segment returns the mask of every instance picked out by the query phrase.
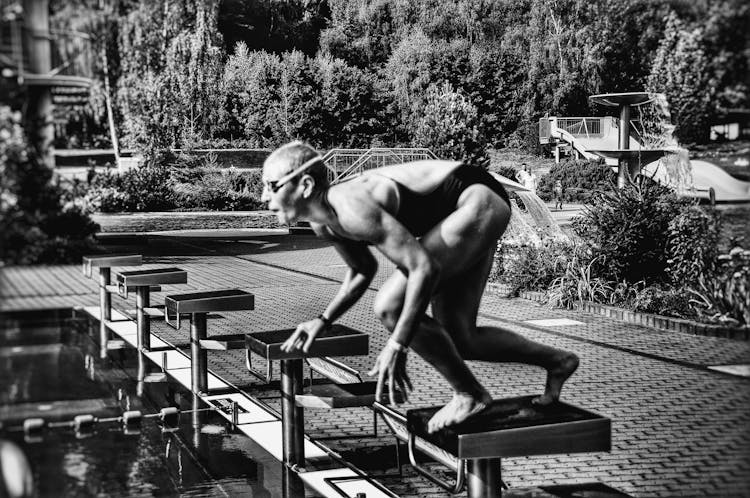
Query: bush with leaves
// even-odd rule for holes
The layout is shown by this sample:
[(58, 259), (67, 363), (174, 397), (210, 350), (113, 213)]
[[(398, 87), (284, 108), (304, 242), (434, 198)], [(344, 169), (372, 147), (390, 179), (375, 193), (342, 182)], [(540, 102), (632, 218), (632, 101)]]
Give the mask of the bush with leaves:
[(175, 183), (175, 201), (178, 208), (187, 210), (194, 209), (229, 211), (262, 209), (264, 204), (260, 201), (262, 186), (259, 170), (252, 170), (248, 172), (239, 172), (233, 169), (204, 169), (199, 170), (201, 179), (193, 183)]
[(680, 198), (668, 188), (646, 178), (641, 179), (622, 188), (597, 193), (593, 201), (573, 223), (573, 230), (580, 236), (592, 244), (595, 260), (593, 268), (595, 275), (611, 282), (636, 282), (643, 280), (647, 285), (667, 281), (669, 226), (671, 221), (677, 217), (691, 202)]
[(672, 283), (677, 286), (694, 285), (698, 282), (699, 276), (712, 272), (718, 255), (718, 246), (721, 224), (721, 219), (718, 212), (714, 209), (697, 206), (688, 207), (678, 214), (668, 225), (669, 234), (667, 244), (667, 270), (671, 278)]
[(428, 88), (424, 106), (419, 112), (415, 112), (412, 117), (413, 142), (431, 149), (439, 158), (464, 160), (471, 164), (479, 165), (486, 169), (489, 164), (489, 158), (486, 152), (486, 142), (479, 128), (477, 109), (464, 96), (461, 92), (455, 91), (450, 84), (446, 83), (441, 86), (432, 85)]
[(538, 246), (532, 244), (518, 246), (502, 245), (502, 250), (498, 255), (502, 258), (502, 262), (496, 270), (492, 278), (511, 286), (511, 294), (517, 295), (521, 291), (538, 291), (545, 290), (552, 282), (565, 268), (574, 251), (572, 244), (551, 240), (544, 240), (542, 244)]
[(714, 274), (704, 274), (699, 277), (697, 288), (690, 290), (694, 298), (689, 301), (698, 315), (708, 320), (736, 326), (750, 326), (750, 251), (736, 245), (729, 253), (718, 256), (718, 267)]
[(603, 278), (596, 276), (594, 269), (599, 263), (603, 256), (594, 256), (593, 252), (587, 244), (576, 244), (573, 249), (572, 254), (566, 262), (564, 269), (551, 283), (548, 290), (548, 303), (553, 306), (573, 308), (575, 304), (586, 301), (605, 302), (613, 290), (611, 283)]
[(551, 201), (553, 197), (553, 188), (556, 181), (560, 179), (564, 187), (564, 201), (590, 203), (597, 192), (612, 190), (616, 181), (616, 175), (610, 166), (595, 161), (565, 159), (551, 167), (548, 173), (540, 178), (537, 187), (537, 195), (546, 201)]
[(170, 172), (168, 168), (157, 166), (152, 167), (142, 166), (120, 174), (107, 171), (98, 174), (91, 180), (91, 187), (88, 196), (101, 212), (131, 212), (162, 211), (174, 208), (173, 192)]
[(21, 125), (21, 114), (4, 105), (0, 108), (0, 264), (68, 263), (78, 261), (83, 254), (94, 249), (93, 235), (98, 228), (80, 203), (66, 201), (64, 190), (52, 182), (53, 170), (42, 163), (36, 150), (28, 144)]
[(674, 287), (666, 284), (648, 286), (637, 292), (632, 301), (628, 307), (639, 312), (650, 313), (667, 316), (682, 317), (686, 317), (694, 315), (689, 304), (690, 295), (687, 288), (678, 286)]

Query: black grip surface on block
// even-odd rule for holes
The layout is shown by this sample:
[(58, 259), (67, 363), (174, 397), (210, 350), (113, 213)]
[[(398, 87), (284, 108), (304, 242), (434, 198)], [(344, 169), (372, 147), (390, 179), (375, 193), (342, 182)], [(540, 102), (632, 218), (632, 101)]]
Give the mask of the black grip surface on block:
[(519, 397), (494, 400), (487, 409), (459, 424), (451, 426), (432, 434), (427, 432), (427, 423), (441, 407), (432, 407), (407, 411), (407, 430), (460, 458), (484, 458), (593, 451), (608, 451), (611, 445), (610, 420), (594, 413), (559, 401), (542, 407), (531, 402), (536, 396)]
[(295, 329), (285, 329), (252, 333), (246, 335), (246, 345), (249, 350), (269, 360), (298, 359), (308, 357), (333, 356), (354, 356), (365, 355), (369, 353), (369, 336), (364, 333), (340, 324), (335, 324), (319, 333), (307, 354), (300, 351), (296, 351), (288, 353), (281, 351), (281, 345), (294, 333)]

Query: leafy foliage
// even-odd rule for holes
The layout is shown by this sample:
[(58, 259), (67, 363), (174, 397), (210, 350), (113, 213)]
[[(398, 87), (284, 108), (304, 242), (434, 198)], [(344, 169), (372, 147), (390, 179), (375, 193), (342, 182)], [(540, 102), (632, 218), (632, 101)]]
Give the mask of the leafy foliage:
[(264, 203), (260, 201), (262, 186), (259, 170), (253, 170), (247, 173), (240, 173), (235, 170), (201, 169), (197, 181), (188, 183), (174, 183), (174, 189), (175, 203), (177, 208), (188, 210), (196, 209), (229, 211), (242, 210), (254, 210), (261, 209)]
[(501, 254), (502, 264), (493, 277), (495, 280), (511, 285), (511, 294), (516, 294), (520, 291), (530, 290), (534, 291), (545, 290), (552, 282), (566, 267), (569, 261), (573, 257), (575, 250), (573, 245), (549, 240), (545, 240), (542, 245), (504, 246)]
[(174, 197), (170, 182), (170, 171), (164, 167), (156, 166), (154, 167), (139, 167), (119, 174), (108, 171), (95, 175), (91, 182), (91, 188), (88, 194), (90, 200), (101, 212), (134, 212), (170, 210), (174, 207)]
[(78, 261), (83, 253), (90, 251), (94, 245), (92, 235), (99, 228), (89, 217), (83, 205), (73, 202), (65, 202), (64, 190), (52, 182), (52, 171), (39, 158), (38, 152), (29, 145), (22, 129), (20, 112), (12, 112), (8, 106), (0, 106), (0, 263), (8, 264), (60, 263)]
[(697, 206), (689, 206), (678, 214), (668, 225), (669, 235), (667, 246), (667, 270), (673, 283), (678, 286), (693, 285), (698, 281), (700, 276), (712, 272), (716, 263), (718, 252), (718, 244), (721, 222), (719, 214), (715, 209), (707, 209)]
[(691, 290), (694, 297), (690, 302), (698, 314), (711, 320), (733, 325), (750, 325), (750, 250), (746, 250), (739, 246), (735, 246), (727, 254), (719, 255), (717, 271), (712, 275), (701, 275), (697, 288)]
[(477, 110), (461, 93), (454, 91), (452, 87), (447, 83), (440, 87), (432, 85), (427, 90), (424, 107), (419, 114), (413, 116), (413, 135), (415, 142), (422, 146), (430, 148), (440, 158), (464, 160), (471, 164), (488, 165), (489, 159), (486, 155), (486, 147), (479, 128)]
[[(118, 90), (113, 109), (128, 145), (138, 147), (186, 146), (191, 141), (246, 141), (251, 147), (272, 146), (290, 138), (302, 138), (320, 146), (404, 145), (414, 140), (410, 127), (430, 86), (448, 83), (477, 109), (478, 129), (489, 144), (521, 146), (532, 152), (538, 147), (537, 120), (546, 113), (580, 116), (590, 114), (589, 94), (647, 89), (667, 93), (681, 140), (696, 142), (708, 140), (706, 121), (723, 109), (748, 107), (750, 87), (747, 79), (750, 9), (740, 0), (694, 3), (635, 0), (588, 2), (581, 0), (526, 0), (516, 3), (469, 0), (353, 0), (268, 2), (231, 0), (210, 3), (194, 0), (179, 2), (107, 2), (103, 10), (95, 0), (52, 1), (56, 28), (81, 29), (91, 34), (97, 57), (91, 102), (84, 110), (66, 114), (69, 133), (95, 133), (99, 138), (84, 138), (77, 143), (103, 143), (105, 80)], [(109, 72), (104, 73), (101, 54), (107, 54)], [(265, 53), (269, 60), (247, 54)], [(347, 119), (355, 124), (349, 128), (341, 123)]]
[(577, 202), (590, 203), (598, 193), (604, 192), (613, 189), (616, 181), (616, 175), (610, 166), (594, 161), (564, 159), (559, 163), (552, 166), (547, 174), (542, 176), (537, 186), (537, 195), (548, 202), (553, 199), (553, 188), (556, 181), (560, 179), (564, 187), (564, 200), (568, 202)]
[(683, 142), (706, 142), (710, 127), (711, 109), (711, 102), (714, 98), (715, 86), (711, 80), (713, 76), (709, 70), (709, 62), (702, 45), (703, 31), (699, 28), (689, 28), (673, 13), (668, 17), (664, 37), (661, 42), (646, 85), (650, 91), (665, 93), (671, 105), (671, 112), (676, 122), (675, 134)]
[(632, 183), (621, 189), (613, 189), (596, 194), (591, 205), (587, 206), (582, 216), (574, 224), (574, 229), (581, 237), (592, 242), (596, 260), (595, 273), (609, 281), (622, 281), (635, 282), (643, 280), (648, 284), (667, 280), (667, 249), (670, 222), (679, 214), (686, 204), (666, 187), (643, 177), (638, 183)]
[(603, 256), (593, 256), (591, 248), (586, 245), (575, 245), (572, 256), (567, 260), (563, 272), (552, 281), (548, 290), (548, 303), (554, 306), (572, 308), (576, 303), (585, 301), (604, 302), (612, 291), (612, 285), (604, 278), (596, 276), (595, 268)]

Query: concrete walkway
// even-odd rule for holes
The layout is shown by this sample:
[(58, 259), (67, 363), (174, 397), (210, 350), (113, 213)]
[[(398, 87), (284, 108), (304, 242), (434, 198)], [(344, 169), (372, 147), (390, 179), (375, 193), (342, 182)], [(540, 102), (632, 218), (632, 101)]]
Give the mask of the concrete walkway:
[[(540, 342), (575, 351), (583, 360), (580, 368), (567, 384), (562, 399), (612, 418), (613, 447), (611, 453), (599, 453), (503, 459), (503, 477), (513, 488), (598, 481), (634, 496), (750, 496), (750, 378), (723, 373), (710, 367), (750, 364), (750, 343), (659, 331), (585, 313), (554, 309), (521, 299), (508, 299), (486, 294), (480, 310), (480, 324), (508, 328)], [(313, 237), (268, 233), (240, 233), (226, 239), (154, 236), (144, 245), (110, 246), (111, 252), (142, 252), (148, 266), (178, 266), (188, 271), (189, 285), (165, 289), (151, 298), (158, 303), (166, 293), (237, 287), (256, 295), (256, 309), (209, 320), (209, 335), (289, 327), (319, 314), (337, 291), (345, 269), (337, 253)], [(95, 283), (80, 276), (79, 266), (32, 269), (0, 268), (1, 311), (97, 304)], [(342, 438), (371, 430), (372, 416), (368, 409), (327, 411), (306, 410), (306, 428), (312, 438), (330, 437), (325, 443), (346, 459), (373, 475), (394, 473), (393, 439), (382, 425), (379, 438)], [(526, 365), (471, 362), (470, 366), (495, 397), (510, 397), (542, 392), (544, 371)], [(371, 309), (376, 290), (394, 267), (379, 257), (381, 268), (368, 293), (340, 322), (370, 334), (370, 356), (347, 358), (343, 361), (362, 372), (369, 369), (388, 335), (374, 319)], [(450, 389), (431, 367), (412, 354), (407, 365), (416, 389), (409, 403), (399, 410), (445, 403), (450, 397)], [(243, 351), (209, 355), (210, 369), (252, 395), (267, 397), (276, 393), (245, 373)], [(439, 497), (447, 494), (405, 466), (403, 478), (383, 477), (378, 480), (403, 497)], [(188, 346), (187, 330), (176, 331), (156, 322), (153, 331), (173, 343)]]

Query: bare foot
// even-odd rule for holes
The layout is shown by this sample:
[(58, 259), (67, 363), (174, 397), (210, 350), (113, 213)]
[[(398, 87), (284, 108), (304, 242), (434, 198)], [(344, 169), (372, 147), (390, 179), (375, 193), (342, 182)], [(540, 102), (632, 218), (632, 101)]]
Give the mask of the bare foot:
[(532, 400), (532, 403), (538, 405), (548, 405), (559, 400), (562, 387), (565, 382), (576, 370), (579, 364), (579, 359), (575, 354), (567, 353), (560, 361), (556, 367), (548, 370), (545, 390), (544, 394)]
[(485, 409), (492, 400), (491, 396), (485, 391), (479, 398), (477, 398), (466, 393), (455, 393), (451, 401), (442, 408), (432, 417), (428, 423), (428, 432), (433, 433), (438, 431), (447, 426), (457, 424), (478, 413)]

